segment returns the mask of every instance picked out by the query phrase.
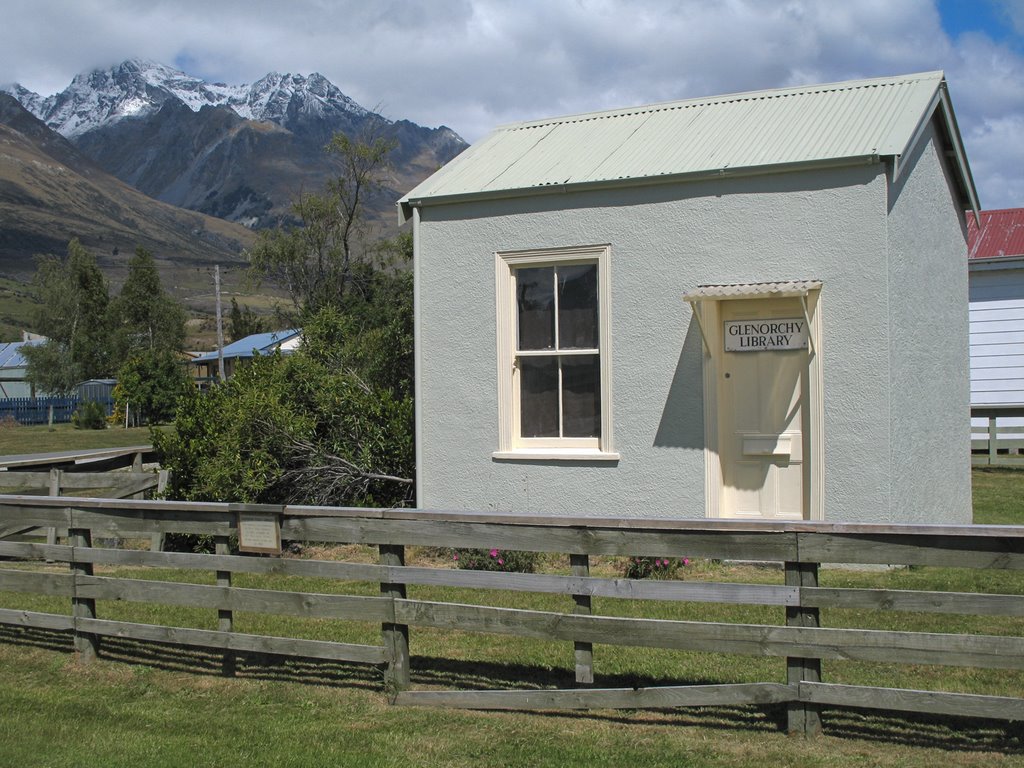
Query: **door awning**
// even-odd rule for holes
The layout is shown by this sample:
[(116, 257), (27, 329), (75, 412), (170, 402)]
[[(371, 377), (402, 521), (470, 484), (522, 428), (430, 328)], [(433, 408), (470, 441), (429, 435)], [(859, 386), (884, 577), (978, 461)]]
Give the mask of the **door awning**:
[[(811, 291), (821, 290), (823, 284), (821, 280), (792, 280), (777, 282), (721, 284), (700, 285), (694, 290), (684, 295), (683, 299), (690, 304), (693, 315), (696, 320), (708, 354), (713, 354), (697, 305), (704, 301), (781, 298), (799, 298), (808, 330), (812, 327), (808, 308), (807, 297)], [(814, 354), (813, 342), (808, 338), (808, 354)]]
[(773, 298), (806, 297), (809, 292), (822, 289), (822, 280), (792, 280), (791, 281), (750, 283), (716, 284), (700, 285), (694, 290), (684, 295), (683, 299), (690, 304), (704, 300), (722, 300), (756, 298)]

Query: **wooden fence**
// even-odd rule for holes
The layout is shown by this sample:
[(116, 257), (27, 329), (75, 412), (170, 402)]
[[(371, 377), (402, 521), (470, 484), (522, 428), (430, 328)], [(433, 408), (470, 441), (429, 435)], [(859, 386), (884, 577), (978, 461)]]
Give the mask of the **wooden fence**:
[[(70, 632), (83, 659), (94, 657), (104, 636), (218, 649), (229, 672), (237, 652), (257, 652), (378, 665), (385, 670), (385, 689), (398, 704), (493, 709), (653, 708), (776, 703), (788, 706), (788, 730), (806, 734), (819, 732), (821, 707), (852, 707), (1024, 721), (1024, 698), (832, 684), (821, 680), (821, 661), (836, 659), (911, 665), (917, 664), (1024, 670), (1024, 637), (821, 627), (821, 611), (835, 608), (1024, 617), (1024, 595), (820, 587), (819, 566), (827, 563), (933, 565), (980, 569), (1024, 570), (1024, 526), (897, 526), (551, 517), (402, 510), (253, 506), (181, 502), (0, 496), (0, 527), (21, 524), (69, 529), (70, 545), (0, 541), (0, 557), (68, 563), (69, 573), (30, 569), (23, 563), (0, 568), (0, 592), (56, 596), (70, 600), (70, 614), (0, 608), (0, 623)], [(564, 641), (575, 662), (577, 688), (529, 690), (412, 690), (410, 678), (409, 632), (421, 627)], [(588, 687), (601, 667), (594, 643), (783, 658), (786, 679), (753, 683), (614, 688)], [(748, 584), (599, 578), (588, 573), (590, 556), (660, 556), (683, 552), (691, 557), (778, 562), (785, 570), (785, 584)], [(564, 575), (487, 572), (405, 565), (405, 548), (410, 545), (571, 553), (571, 573)], [(605, 616), (597, 610), (601, 598), (778, 606), (778, 625)], [(381, 626), (380, 644), (357, 644), (240, 633), (232, 625), (235, 611), (370, 622)], [(245, 544), (255, 532), (272, 541), (278, 525), (283, 540), (355, 543), (379, 547), (378, 564), (228, 554), (229, 536), (240, 535)], [(437, 602), (409, 598), (408, 586), (439, 585), (478, 590), (509, 590), (569, 596), (574, 607), (563, 612), (516, 609), (483, 604)], [(106, 620), (98, 612), (106, 600), (193, 606), (217, 612), (217, 630)], [(99, 538), (129, 532), (191, 532), (215, 537), (216, 554), (160, 553), (98, 547)], [(379, 584), (379, 594), (319, 594), (233, 586), (234, 573), (306, 576)], [(215, 571), (215, 586), (94, 574), (94, 567), (111, 565)]]
[[(142, 499), (148, 494), (163, 492), (169, 481), (169, 470), (144, 470), (144, 458), (152, 453), (152, 446), (135, 446), (127, 448), (75, 451), (7, 457), (0, 457), (0, 489), (9, 493), (45, 494), (52, 497), (65, 496), (69, 491), (117, 499), (128, 498)], [(19, 524), (6, 525), (0, 520), (0, 538), (20, 538), (33, 535), (39, 527)], [(68, 537), (68, 530), (52, 527), (47, 530), (47, 543), (55, 544), (58, 536)], [(162, 548), (162, 537), (154, 534), (151, 547), (157, 551)], [(85, 471), (94, 467), (100, 468), (105, 471)]]
[(6, 398), (0, 400), (0, 420), (11, 419), (21, 424), (44, 424), (49, 422), (51, 408), (53, 423), (69, 423), (79, 404), (78, 396), (70, 397)]
[(982, 428), (972, 424), (971, 457), (973, 466), (1024, 466), (1024, 406), (972, 406), (971, 411), (972, 421), (984, 418), (986, 427)]

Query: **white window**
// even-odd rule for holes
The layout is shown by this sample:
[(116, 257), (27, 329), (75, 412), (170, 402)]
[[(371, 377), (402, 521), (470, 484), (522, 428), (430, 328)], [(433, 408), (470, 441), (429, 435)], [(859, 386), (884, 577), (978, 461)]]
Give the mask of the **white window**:
[(499, 402), (499, 448), (494, 458), (614, 459), (611, 430), (610, 323), (608, 307), (610, 249), (606, 245), (552, 250), (504, 252), (496, 254)]

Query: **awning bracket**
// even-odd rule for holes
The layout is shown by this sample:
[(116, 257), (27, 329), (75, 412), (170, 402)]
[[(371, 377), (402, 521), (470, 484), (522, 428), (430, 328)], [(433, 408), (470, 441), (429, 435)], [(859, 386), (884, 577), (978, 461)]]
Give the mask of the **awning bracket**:
[(807, 294), (806, 292), (799, 296), (807, 329), (808, 351), (808, 355), (817, 353), (814, 348), (813, 335), (811, 332), (812, 325), (810, 319), (807, 301)]
[(711, 347), (697, 305), (699, 301), (691, 300), (687, 300), (687, 302), (690, 306), (702, 337), (705, 349), (708, 355), (712, 356)]

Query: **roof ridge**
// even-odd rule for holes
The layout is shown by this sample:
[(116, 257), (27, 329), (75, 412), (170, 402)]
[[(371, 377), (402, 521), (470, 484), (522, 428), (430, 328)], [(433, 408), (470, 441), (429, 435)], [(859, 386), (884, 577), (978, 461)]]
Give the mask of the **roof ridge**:
[(493, 132), (517, 130), (560, 124), (633, 116), (647, 112), (656, 112), (745, 101), (753, 101), (802, 95), (811, 95), (826, 92), (836, 92), (864, 88), (897, 85), (902, 83), (934, 80), (938, 83), (944, 80), (944, 70), (932, 71), (882, 77), (801, 85), (679, 99), (632, 106), (563, 115), (516, 122), (498, 126)]
[(931, 120), (938, 119), (944, 126), (938, 137), (956, 154), (956, 190), (969, 209), (978, 209), (975, 191), (941, 70), (923, 73), (736, 93), (521, 122), (497, 128), (400, 199), (399, 215), (407, 220), (415, 207), (439, 202), (452, 203), (480, 196), (496, 198), (531, 195), (540, 190), (579, 190), (626, 184), (673, 183), (730, 175), (764, 174), (841, 165), (890, 163), (897, 177), (902, 156), (923, 137)]

